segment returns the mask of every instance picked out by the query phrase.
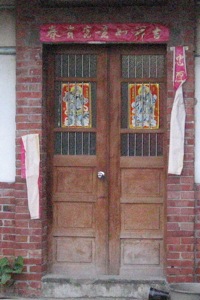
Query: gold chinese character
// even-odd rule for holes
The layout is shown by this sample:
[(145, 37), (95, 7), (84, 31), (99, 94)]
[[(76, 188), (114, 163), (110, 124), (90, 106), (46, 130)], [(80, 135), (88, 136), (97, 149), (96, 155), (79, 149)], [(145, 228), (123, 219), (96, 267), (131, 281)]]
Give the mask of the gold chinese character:
[(137, 38), (137, 37), (142, 39), (143, 40), (145, 34), (146, 28), (146, 26), (141, 26), (143, 27), (138, 27), (136, 28), (136, 32), (134, 33), (136, 38)]
[(67, 30), (67, 37), (73, 39), (74, 37), (74, 31), (73, 33), (74, 27), (70, 25)]
[(61, 36), (56, 33), (59, 31), (57, 31), (55, 26), (51, 25), (53, 26), (50, 26), (48, 31), (47, 36), (54, 40), (58, 37), (59, 37)]
[(88, 25), (84, 27), (83, 30), (83, 37), (86, 38), (90, 38), (91, 36), (91, 26), (88, 26)]
[(115, 35), (118, 36), (127, 35), (128, 34), (128, 30), (125, 30), (117, 29), (117, 31)]
[(160, 30), (157, 26), (153, 31), (153, 34), (155, 39), (159, 39), (160, 37), (161, 28)]
[(101, 31), (97, 31), (98, 34), (100, 34), (100, 37), (103, 38), (109, 38), (108, 33), (108, 26), (104, 25), (103, 25), (103, 27)]
[(176, 64), (179, 66), (183, 66), (184, 65), (183, 58), (184, 60), (184, 56), (180, 54), (177, 56), (176, 57)]
[(184, 77), (185, 73), (184, 71), (180, 71), (176, 73), (176, 74), (175, 82), (183, 82), (184, 81)]

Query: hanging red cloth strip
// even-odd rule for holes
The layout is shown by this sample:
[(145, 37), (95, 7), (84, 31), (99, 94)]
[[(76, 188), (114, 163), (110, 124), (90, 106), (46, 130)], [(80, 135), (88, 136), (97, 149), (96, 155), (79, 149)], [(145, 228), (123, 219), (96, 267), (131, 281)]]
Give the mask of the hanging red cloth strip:
[(50, 42), (52, 43), (56, 42), (85, 43), (100, 42), (104, 43), (119, 42), (136, 43), (157, 42), (165, 42), (169, 40), (169, 29), (165, 26), (159, 24), (143, 23), (116, 23), (112, 24), (108, 23), (104, 24), (46, 24), (41, 26), (40, 31), (40, 42)]
[(174, 50), (174, 68), (173, 73), (174, 71), (173, 78), (173, 83), (175, 91), (186, 81), (187, 77), (186, 65), (185, 56), (185, 48), (182, 46), (176, 46)]
[(26, 156), (25, 151), (25, 150), (22, 138), (20, 143), (21, 151), (21, 178), (25, 179), (26, 178), (26, 174), (25, 159), (25, 154)]

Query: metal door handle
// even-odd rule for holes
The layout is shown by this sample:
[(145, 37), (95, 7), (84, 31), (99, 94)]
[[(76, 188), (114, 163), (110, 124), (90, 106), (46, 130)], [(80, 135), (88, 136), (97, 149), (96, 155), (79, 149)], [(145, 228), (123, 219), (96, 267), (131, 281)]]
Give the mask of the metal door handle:
[(97, 173), (97, 177), (100, 179), (105, 178), (105, 172), (101, 171), (100, 171)]

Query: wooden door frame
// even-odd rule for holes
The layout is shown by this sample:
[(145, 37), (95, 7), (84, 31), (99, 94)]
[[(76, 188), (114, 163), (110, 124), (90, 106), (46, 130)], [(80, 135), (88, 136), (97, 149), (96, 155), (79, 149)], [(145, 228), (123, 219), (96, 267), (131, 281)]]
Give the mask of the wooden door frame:
[[(54, 114), (51, 105), (54, 101), (53, 96), (54, 92), (53, 87), (53, 77), (49, 75), (54, 73), (54, 63), (51, 61), (57, 48), (60, 52), (64, 47), (69, 53), (69, 48), (73, 51), (81, 48), (81, 53), (86, 53), (93, 48), (97, 53), (105, 52), (102, 54), (101, 71), (101, 91), (109, 91), (106, 98), (101, 96), (101, 104), (98, 100), (97, 108), (97, 112), (102, 110), (103, 105), (109, 113), (106, 118), (101, 118), (100, 114), (97, 113), (97, 126), (106, 128), (105, 122), (107, 124), (107, 128), (104, 133), (106, 137), (102, 138), (101, 134), (97, 135), (97, 153), (100, 159), (96, 170), (104, 170), (110, 183), (99, 180), (98, 183), (99, 192), (98, 197), (99, 201), (104, 202), (105, 200), (105, 186), (109, 187), (107, 204), (104, 203), (104, 208), (97, 212), (102, 215), (107, 214), (108, 223), (107, 224), (107, 228), (103, 227), (101, 223), (97, 224), (97, 235), (102, 237), (103, 231), (107, 230), (108, 234), (104, 241), (108, 248), (108, 253), (105, 253), (105, 247), (102, 255), (102, 249), (97, 249), (97, 254), (100, 259), (96, 266), (102, 274), (104, 269), (105, 273), (116, 275), (119, 275), (120, 261), (120, 189), (120, 177), (116, 170), (120, 171), (120, 109), (120, 85), (121, 81), (120, 74), (120, 67), (119, 58), (116, 53), (121, 54), (123, 48), (123, 53), (134, 52), (137, 54), (141, 53), (144, 54), (155, 53), (155, 48), (158, 49), (158, 45), (137, 45), (119, 45), (115, 46), (109, 45), (104, 46), (104, 45), (93, 46), (85, 44), (83, 48), (82, 45), (66, 45), (58, 46), (54, 45), (50, 47), (47, 62), (50, 67), (48, 70), (48, 76), (50, 79), (50, 84), (49, 84), (46, 92), (48, 101), (47, 104), (47, 110), (50, 114), (50, 115), (47, 121), (48, 134), (53, 133)], [(50, 162), (53, 158), (53, 138), (50, 142), (50, 147), (47, 147), (47, 154)], [(48, 179), (49, 199), (51, 195), (52, 179), (50, 175)], [(53, 165), (48, 162), (47, 169), (49, 174), (52, 174)], [(108, 70), (108, 64), (110, 67), (110, 63), (115, 66), (114, 71), (110, 77), (110, 73), (114, 70)], [(102, 148), (106, 151), (108, 160), (106, 160), (102, 153)], [(165, 119), (163, 122), (163, 128), (165, 131)], [(106, 265), (104, 260), (103, 257), (106, 257)], [(112, 118), (112, 126), (109, 125)], [(108, 86), (107, 77), (110, 81)], [(104, 143), (106, 139), (106, 150)], [(119, 115), (116, 114), (116, 109), (119, 113)], [(51, 241), (50, 243), (50, 253), (51, 251)], [(163, 50), (159, 51), (163, 54)], [(116, 149), (118, 149), (117, 155), (116, 153)], [(50, 219), (49, 220), (49, 224), (51, 224)], [(130, 47), (132, 48), (130, 52)], [(104, 266), (102, 270), (102, 265)]]

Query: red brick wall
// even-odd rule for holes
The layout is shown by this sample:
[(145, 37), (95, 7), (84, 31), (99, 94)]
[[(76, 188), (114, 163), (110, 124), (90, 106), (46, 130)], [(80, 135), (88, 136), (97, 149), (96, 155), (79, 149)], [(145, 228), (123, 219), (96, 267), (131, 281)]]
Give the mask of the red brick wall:
[(195, 197), (196, 201), (195, 210), (195, 277), (196, 281), (200, 282), (200, 184), (197, 184), (195, 187)]
[[(189, 50), (186, 53), (188, 78), (186, 83), (183, 85), (186, 113), (185, 151), (184, 164), (184, 168), (181, 176), (168, 176), (167, 191), (167, 273), (169, 282), (192, 281), (196, 280), (195, 275), (195, 254), (196, 248), (195, 231), (195, 204), (194, 181), (194, 63), (193, 46), (191, 45), (192, 39), (189, 42), (188, 35), (183, 39), (188, 41), (182, 44), (189, 46)], [(170, 76), (168, 79), (168, 123), (170, 120), (170, 115), (171, 107), (173, 102), (174, 92), (171, 85), (171, 72), (169, 71)], [(190, 31), (189, 28), (185, 28), (186, 33)], [(170, 65), (172, 63), (169, 57)], [(187, 22), (186, 27), (190, 24)], [(167, 56), (171, 56), (170, 52)]]
[[(17, 83), (16, 87), (17, 99), (16, 122), (17, 134), (16, 140), (17, 152), (17, 172), (15, 190), (16, 207), (15, 212), (15, 232), (16, 236), (15, 249), (15, 255), (21, 255), (24, 257), (26, 266), (22, 276), (19, 276), (20, 281), (17, 281), (17, 287), (20, 293), (24, 293), (27, 295), (36, 295), (40, 293), (41, 282), (40, 281), (42, 273), (45, 271), (46, 267), (44, 268), (46, 255), (42, 253), (46, 247), (43, 240), (43, 236), (46, 236), (46, 223), (44, 213), (42, 213), (42, 220), (30, 220), (30, 217), (27, 204), (27, 199), (26, 184), (24, 179), (21, 179), (20, 172), (20, 148), (21, 136), (30, 133), (39, 133), (41, 141), (42, 133), (42, 72), (41, 47), (33, 47), (24, 45), (26, 41), (21, 37), (21, 33), (24, 32), (24, 27), (27, 21), (22, 21), (16, 30), (20, 33), (20, 37), (17, 49)], [(41, 184), (40, 189), (40, 205), (42, 208), (44, 199)], [(41, 166), (41, 174), (43, 174), (42, 165)], [(41, 210), (45, 213), (46, 209)]]
[(14, 255), (15, 237), (14, 229), (15, 223), (15, 202), (14, 191), (15, 185), (13, 184), (0, 183), (0, 242), (1, 240), (0, 255), (3, 256), (10, 256)]
[[(172, 81), (172, 73), (173, 55), (170, 47), (178, 45), (188, 46), (187, 57), (188, 80), (184, 85), (184, 93), (187, 117), (186, 122), (185, 154), (183, 175), (179, 176), (168, 176), (167, 182), (166, 225), (166, 275), (169, 282), (186, 281), (196, 280), (195, 271), (199, 272), (197, 263), (199, 258), (199, 238), (198, 240), (200, 222), (197, 215), (195, 219), (195, 206), (198, 213), (200, 206), (200, 187), (195, 194), (194, 185), (194, 59), (193, 53), (194, 49), (195, 11), (191, 0), (170, 1), (167, 7), (146, 7), (97, 8), (43, 9), (37, 5), (37, 1), (17, 0), (17, 103), (16, 120), (17, 124), (16, 139), (16, 148), (17, 170), (16, 183), (12, 185), (0, 183), (0, 211), (1, 215), (0, 224), (1, 231), (0, 235), (2, 243), (0, 251), (0, 255), (22, 255), (25, 259), (25, 269), (23, 275), (18, 276), (17, 287), (19, 293), (26, 295), (40, 295), (41, 277), (47, 269), (47, 219), (46, 214), (48, 207), (47, 202), (45, 180), (46, 176), (45, 161), (46, 157), (45, 140), (45, 123), (43, 127), (44, 112), (42, 87), (44, 82), (43, 73), (43, 48), (39, 40), (39, 24), (54, 22), (136, 22), (160, 22), (170, 28), (170, 40), (167, 46), (167, 93), (166, 97), (167, 107), (167, 127), (169, 132), (170, 114), (174, 96)], [(40, 196), (41, 220), (30, 220), (27, 204), (26, 181), (20, 177), (20, 140), (21, 136), (28, 133), (39, 133), (41, 140), (41, 177)]]

